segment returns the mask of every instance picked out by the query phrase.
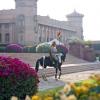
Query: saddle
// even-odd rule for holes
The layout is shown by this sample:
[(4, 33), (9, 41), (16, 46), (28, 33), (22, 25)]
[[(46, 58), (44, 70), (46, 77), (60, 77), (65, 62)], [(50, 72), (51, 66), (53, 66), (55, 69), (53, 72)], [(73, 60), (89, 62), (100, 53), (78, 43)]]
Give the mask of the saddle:
[(49, 53), (50, 54), (50, 58), (53, 63), (57, 63), (57, 62), (61, 63), (61, 59), (62, 53), (57, 53), (55, 54), (56, 58), (52, 56), (51, 50)]

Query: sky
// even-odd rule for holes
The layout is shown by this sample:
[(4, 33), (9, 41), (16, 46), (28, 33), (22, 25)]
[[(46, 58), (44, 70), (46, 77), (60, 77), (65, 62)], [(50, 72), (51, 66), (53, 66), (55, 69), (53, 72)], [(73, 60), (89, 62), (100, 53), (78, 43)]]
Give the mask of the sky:
[[(70, 14), (71, 13), (75, 10), (80, 13), (83, 14), (84, 14), (83, 21), (83, 31), (84, 39), (87, 40), (100, 40), (100, 9), (99, 11), (100, 7), (100, 3), (99, 2), (100, 0), (38, 0), (37, 7), (38, 7), (37, 11), (38, 15), (47, 16), (47, 14), (50, 18), (63, 21), (67, 21), (66, 15)], [(16, 0), (0, 0), (0, 10), (5, 9), (14, 9), (15, 7), (15, 3), (14, 1)]]

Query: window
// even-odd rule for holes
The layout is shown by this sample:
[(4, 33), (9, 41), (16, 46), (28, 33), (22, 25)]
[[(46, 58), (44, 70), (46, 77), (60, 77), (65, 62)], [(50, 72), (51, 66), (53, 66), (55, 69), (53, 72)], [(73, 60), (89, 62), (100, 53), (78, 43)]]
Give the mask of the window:
[(9, 33), (6, 33), (5, 36), (5, 42), (9, 42), (10, 40), (10, 38)]

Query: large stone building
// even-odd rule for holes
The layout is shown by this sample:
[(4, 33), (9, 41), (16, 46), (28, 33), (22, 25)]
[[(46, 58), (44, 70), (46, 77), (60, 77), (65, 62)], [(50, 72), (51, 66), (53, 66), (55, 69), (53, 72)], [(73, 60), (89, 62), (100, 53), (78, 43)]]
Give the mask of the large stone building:
[(37, 15), (37, 0), (15, 0), (15, 9), (7, 10), (1, 10), (0, 13), (0, 43), (17, 43), (27, 45), (33, 45), (42, 42), (49, 41), (57, 37), (56, 34), (57, 32), (61, 32), (62, 38), (62, 42), (67, 43), (68, 40), (72, 37), (76, 37), (80, 39), (83, 39), (83, 30), (82, 21), (83, 15), (78, 13), (79, 12), (74, 11), (74, 12), (66, 16), (67, 17), (67, 21), (60, 21), (52, 19), (48, 16), (43, 16)]

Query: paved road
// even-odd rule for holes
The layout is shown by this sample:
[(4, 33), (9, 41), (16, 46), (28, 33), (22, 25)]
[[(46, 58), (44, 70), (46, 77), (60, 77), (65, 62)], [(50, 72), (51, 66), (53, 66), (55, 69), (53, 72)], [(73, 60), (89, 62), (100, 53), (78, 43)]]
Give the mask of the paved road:
[[(62, 65), (62, 74), (67, 74), (79, 72), (93, 70), (100, 69), (100, 62), (95, 62), (93, 63), (87, 63), (73, 64), (68, 64)], [(49, 78), (49, 76), (54, 76), (55, 74), (55, 69), (52, 67), (47, 67), (49, 68), (45, 69), (46, 74)], [(44, 71), (41, 67), (39, 70), (39, 75), (41, 78), (41, 75)]]
[[(39, 90), (43, 90), (52, 88), (56, 87), (63, 86), (68, 82), (73, 82), (86, 79), (92, 74), (95, 73), (100, 73), (100, 63), (96, 63), (98, 62), (94, 63), (89, 63), (75, 64), (70, 64), (70, 66), (66, 65), (63, 65), (62, 68), (63, 75), (62, 75), (60, 80), (57, 81), (55, 80), (53, 74), (54, 76), (54, 70), (55, 69), (51, 68), (46, 69), (46, 72), (47, 76), (51, 76), (46, 78), (49, 80), (47, 81), (45, 81), (41, 78), (40, 77)], [(41, 68), (39, 75), (41, 75), (41, 71), (43, 71)]]
[(51, 89), (56, 87), (63, 86), (68, 83), (71, 82), (79, 82), (77, 81), (88, 79), (89, 76), (94, 73), (99, 73), (100, 75), (100, 68), (99, 70), (87, 71), (75, 73), (66, 74), (62, 75), (60, 80), (57, 81), (53, 78), (55, 77), (47, 77), (48, 81), (44, 81), (41, 77), (40, 79), (39, 88), (40, 91), (48, 89)]

